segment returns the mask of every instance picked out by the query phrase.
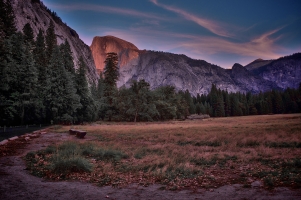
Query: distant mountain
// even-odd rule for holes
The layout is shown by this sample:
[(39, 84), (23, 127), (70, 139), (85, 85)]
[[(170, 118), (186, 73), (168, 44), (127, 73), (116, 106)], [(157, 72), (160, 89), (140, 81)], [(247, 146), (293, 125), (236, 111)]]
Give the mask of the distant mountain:
[(265, 60), (258, 58), (260, 59), (257, 59), (245, 66), (246, 69), (250, 71), (253, 70), (254, 70), (268, 64), (272, 62), (274, 60)]
[(53, 21), (55, 26), (55, 31), (57, 38), (58, 43), (61, 44), (67, 39), (71, 47), (73, 55), (75, 67), (77, 66), (78, 59), (82, 56), (84, 60), (88, 67), (87, 74), (90, 83), (93, 82), (97, 82), (98, 78), (92, 54), (90, 49), (79, 37), (75, 30), (66, 25), (56, 14), (57, 13), (52, 12), (43, 5), (43, 3), (37, 0), (9, 0), (13, 8), (16, 18), (16, 26), (19, 31), (21, 31), (26, 23), (30, 24), (33, 30), (35, 37), (37, 36), (39, 29), (43, 30), (45, 35), (48, 27), (49, 27), (50, 21)]
[(272, 82), (282, 89), (286, 89), (288, 87), (293, 88), (297, 88), (301, 82), (301, 53), (297, 53), (292, 55), (283, 57), (276, 60), (268, 61), (261, 61), (261, 63), (266, 63), (255, 68), (249, 66), (252, 66), (251, 63), (245, 67), (251, 72), (255, 75), (264, 79), (265, 80)]
[(131, 60), (137, 58), (139, 54), (139, 50), (136, 46), (131, 43), (116, 37), (112, 36), (106, 36), (102, 37), (94, 37), (94, 38), (90, 47), (93, 55), (96, 67), (98, 73), (103, 70), (105, 65), (104, 62), (106, 58), (106, 53), (113, 52), (118, 52), (119, 62), (120, 66), (122, 66), (129, 62)]
[[(249, 92), (256, 93), (273, 89), (280, 90), (287, 87), (288, 83), (296, 88), (301, 80), (296, 78), (293, 80), (298, 82), (297, 84), (288, 82), (283, 85), (276, 77), (283, 71), (288, 70), (292, 73), (294, 72), (298, 74), (301, 68), (297, 58), (289, 59), (292, 64), (289, 68), (287, 62), (281, 61), (282, 65), (278, 60), (273, 61), (257, 60), (244, 67), (237, 63), (233, 65), (232, 69), (225, 69), (205, 61), (192, 59), (184, 55), (144, 50), (140, 50), (133, 44), (124, 40), (111, 36), (95, 37), (91, 46), (91, 48), (95, 60), (104, 60), (106, 52), (113, 51), (119, 54), (120, 76), (118, 83), (118, 87), (124, 86), (129, 87), (132, 80), (144, 79), (149, 82), (152, 89), (165, 85), (172, 85), (178, 90), (189, 90), (193, 95), (200, 94), (205, 94), (209, 92), (213, 82), (218, 88), (232, 92)], [(101, 61), (100, 64), (96, 64), (97, 68), (101, 71), (105, 65)], [(263, 68), (268, 65), (278, 65), (277, 69)], [(292, 80), (288, 77), (285, 78)]]

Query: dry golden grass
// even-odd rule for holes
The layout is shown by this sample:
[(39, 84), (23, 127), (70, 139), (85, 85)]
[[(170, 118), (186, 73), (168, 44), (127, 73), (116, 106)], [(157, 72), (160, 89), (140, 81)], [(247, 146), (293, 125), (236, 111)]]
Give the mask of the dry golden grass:
[[(163, 183), (170, 189), (175, 189), (187, 187), (216, 187), (222, 185), (234, 183), (243, 183), (247, 188), (252, 181), (259, 179), (263, 180), (266, 187), (283, 186), (301, 187), (301, 114), (292, 114), (288, 115), (274, 115), (219, 118), (213, 118), (200, 121), (172, 121), (157, 123), (113, 123), (101, 122), (89, 125), (77, 126), (72, 128), (84, 130), (88, 132), (85, 140), (79, 142), (88, 143), (96, 147), (112, 150), (117, 150), (127, 155), (127, 158), (112, 162), (101, 160), (92, 160), (94, 168), (92, 173), (76, 174), (71, 174), (69, 178), (86, 177), (89, 181), (104, 185), (116, 185), (120, 186), (135, 182), (145, 185), (153, 183)], [(55, 130), (59, 132), (67, 132), (71, 127), (65, 126)]]

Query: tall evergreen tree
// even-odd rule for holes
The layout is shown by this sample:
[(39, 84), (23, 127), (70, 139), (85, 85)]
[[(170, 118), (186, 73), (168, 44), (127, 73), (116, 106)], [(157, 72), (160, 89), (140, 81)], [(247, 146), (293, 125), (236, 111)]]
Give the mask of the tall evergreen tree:
[(1, 29), (0, 29), (4, 35), (5, 38), (8, 38), (17, 32), (17, 30), (15, 24), (15, 17), (12, 6), (11, 5), (11, 1), (7, 0), (0, 0), (0, 25)]
[(116, 82), (117, 82), (119, 75), (118, 61), (118, 57), (116, 53), (112, 52), (108, 53), (105, 61), (104, 76), (104, 94), (105, 100), (108, 106), (107, 109), (106, 113), (109, 119), (110, 122), (111, 120), (113, 115), (116, 111), (114, 105), (114, 97), (116, 96), (117, 92)]
[[(13, 78), (17, 74), (12, 74), (12, 72), (17, 67), (12, 65), (13, 59), (13, 53), (12, 46), (14, 45), (12, 41), (13, 37), (17, 30), (15, 26), (15, 17), (11, 6), (10, 1), (0, 0), (0, 125), (7, 125), (13, 121), (15, 111), (9, 96), (10, 96), (13, 87), (10, 85)], [(13, 77), (9, 76), (12, 75)]]
[(80, 98), (80, 102), (81, 106), (77, 111), (77, 121), (81, 123), (85, 121), (93, 121), (95, 118), (96, 113), (95, 112), (96, 106), (91, 94), (89, 90), (88, 84), (86, 78), (86, 70), (87, 66), (82, 57), (81, 56), (78, 62), (78, 68), (76, 74), (76, 82), (77, 94)]
[(28, 23), (26, 23), (23, 28), (22, 31), (23, 29), (24, 38), (25, 42), (31, 45), (32, 47), (34, 43), (34, 35), (31, 25)]
[(75, 74), (75, 70), (72, 54), (71, 48), (69, 43), (66, 38), (65, 42), (60, 45), (60, 50), (62, 54), (63, 58), (63, 63), (65, 67), (65, 69), (69, 72), (74, 75)]
[(48, 64), (52, 56), (52, 53), (54, 49), (57, 45), (57, 39), (55, 33), (55, 29), (54, 24), (52, 20), (50, 20), (50, 23), (48, 28), (46, 32), (45, 45), (46, 43), (46, 60)]
[[(116, 83), (118, 79), (119, 75), (118, 62), (118, 57), (116, 53), (112, 52), (108, 53), (105, 61), (104, 76), (104, 80), (105, 86), (104, 95), (108, 97), (108, 96), (112, 96), (112, 92), (116, 89)], [(112, 103), (111, 101), (110, 104)]]
[(46, 52), (45, 41), (42, 30), (40, 28), (36, 39), (33, 52), (37, 70), (38, 76), (37, 91), (38, 101), (38, 105), (36, 109), (37, 109), (39, 114), (39, 118), (38, 122), (41, 123), (45, 122), (49, 123), (50, 118), (49, 117), (46, 121), (46, 110), (47, 94), (49, 93), (51, 82), (50, 83), (51, 73), (51, 68), (47, 65), (46, 60)]
[(56, 46), (53, 51), (52, 57), (50, 61), (49, 68), (51, 68), (51, 86), (50, 91), (47, 98), (51, 114), (51, 119), (58, 123), (71, 123), (75, 120), (76, 116), (76, 112), (79, 107), (80, 109), (80, 101), (79, 97), (76, 93), (76, 89), (71, 76), (64, 66), (63, 58), (58, 46)]

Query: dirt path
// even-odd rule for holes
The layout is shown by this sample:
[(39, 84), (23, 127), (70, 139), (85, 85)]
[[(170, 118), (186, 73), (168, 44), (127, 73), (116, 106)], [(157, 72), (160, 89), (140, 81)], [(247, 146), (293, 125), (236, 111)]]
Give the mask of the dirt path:
[(131, 185), (126, 188), (121, 189), (110, 187), (98, 187), (88, 183), (80, 182), (69, 182), (65, 181), (61, 182), (50, 182), (30, 175), (26, 169), (25, 163), (21, 157), (25, 156), (28, 152), (42, 149), (51, 144), (54, 144), (60, 141), (74, 139), (74, 137), (62, 133), (59, 138), (57, 133), (47, 133), (29, 141), (19, 149), (15, 155), (2, 157), (0, 159), (0, 200), (13, 199), (13, 200), (26, 199), (109, 199), (280, 199), (301, 199), (301, 189), (295, 190), (291, 190), (287, 188), (277, 188), (272, 191), (267, 191), (260, 187), (256, 187), (255, 183), (253, 188), (243, 188), (242, 185), (233, 185), (225, 186), (215, 189), (210, 190), (200, 189), (197, 191), (186, 190), (180, 191), (170, 191), (160, 190), (161, 185), (152, 185), (148, 187), (144, 187), (135, 185)]

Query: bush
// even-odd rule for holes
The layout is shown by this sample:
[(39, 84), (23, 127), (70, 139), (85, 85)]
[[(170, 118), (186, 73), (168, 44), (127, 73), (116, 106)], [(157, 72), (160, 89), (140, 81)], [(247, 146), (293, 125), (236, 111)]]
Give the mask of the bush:
[(68, 159), (65, 158), (60, 156), (57, 156), (54, 160), (53, 164), (51, 168), (54, 173), (62, 174), (66, 174), (72, 172), (91, 172), (92, 170), (92, 164), (88, 162), (85, 158), (77, 157), (72, 158)]

